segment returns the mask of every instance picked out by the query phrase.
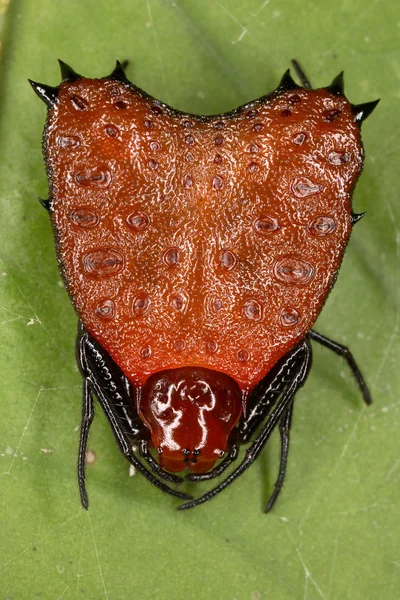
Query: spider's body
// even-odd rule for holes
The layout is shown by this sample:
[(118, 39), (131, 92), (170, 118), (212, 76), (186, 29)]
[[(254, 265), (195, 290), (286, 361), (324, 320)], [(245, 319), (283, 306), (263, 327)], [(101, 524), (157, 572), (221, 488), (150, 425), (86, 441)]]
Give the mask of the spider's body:
[[(287, 439), (295, 391), (304, 383), (311, 363), (310, 336), (340, 352), (345, 352), (311, 329), (335, 280), (352, 227), (359, 216), (352, 213), (351, 196), (364, 162), (359, 126), (377, 103), (352, 106), (344, 96), (341, 75), (329, 87), (316, 90), (296, 85), (287, 71), (276, 91), (230, 113), (207, 117), (185, 114), (160, 103), (129, 83), (119, 63), (111, 76), (97, 80), (84, 79), (61, 62), (63, 81), (57, 89), (32, 83), (36, 92), (50, 106), (43, 142), (51, 196), (47, 203), (56, 237), (58, 258), (63, 278), (82, 324), (78, 338), (78, 361), (85, 381), (84, 410), (79, 467), (82, 501), (88, 505), (84, 484), (84, 453), (92, 412), (92, 393), (99, 398), (123, 452), (153, 483), (175, 495), (187, 497), (161, 481), (182, 482), (173, 472), (191, 469), (190, 480), (209, 479), (222, 473), (238, 455), (238, 443), (248, 442), (263, 423), (262, 429), (239, 468), (213, 490), (187, 507), (214, 495), (251, 464), (279, 422), (283, 441)], [(370, 396), (356, 365), (352, 366), (367, 402)], [(154, 474), (134, 454), (131, 444), (139, 442), (140, 453)], [(287, 453), (283, 445), (282, 480)], [(148, 449), (156, 448), (155, 459)]]

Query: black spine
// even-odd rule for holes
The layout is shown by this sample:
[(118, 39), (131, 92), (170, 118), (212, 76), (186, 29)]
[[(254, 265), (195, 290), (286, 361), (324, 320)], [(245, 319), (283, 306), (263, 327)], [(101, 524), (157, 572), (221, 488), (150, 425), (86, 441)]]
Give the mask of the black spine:
[(381, 99), (377, 99), (377, 100), (361, 104), (355, 105), (352, 104), (351, 106), (354, 117), (354, 121), (361, 127), (362, 124), (370, 115), (373, 112), (380, 100)]
[(112, 73), (108, 76), (108, 80), (109, 79), (123, 83), (129, 83), (129, 81), (126, 75), (123, 67), (121, 63), (117, 60), (116, 65)]
[(63, 82), (72, 82), (70, 83), (77, 81), (82, 78), (82, 76), (76, 72), (69, 65), (62, 61), (63, 60), (58, 59), (58, 63), (59, 62), (62, 79)]
[(59, 93), (58, 87), (47, 86), (47, 85), (35, 82), (29, 79), (29, 83), (30, 83), (33, 89), (38, 96), (49, 108), (53, 107), (56, 103), (58, 99), (58, 91)]
[(284, 74), (278, 86), (277, 91), (278, 92), (280, 93), (297, 89), (301, 86), (298, 86), (292, 77), (289, 68)]
[(353, 225), (360, 221), (367, 213), (366, 210), (365, 212), (357, 214), (358, 213), (352, 213), (351, 217), (352, 221), (352, 225)]
[(335, 95), (345, 96), (344, 95), (344, 72), (342, 71), (334, 78), (330, 85), (325, 88), (327, 91)]

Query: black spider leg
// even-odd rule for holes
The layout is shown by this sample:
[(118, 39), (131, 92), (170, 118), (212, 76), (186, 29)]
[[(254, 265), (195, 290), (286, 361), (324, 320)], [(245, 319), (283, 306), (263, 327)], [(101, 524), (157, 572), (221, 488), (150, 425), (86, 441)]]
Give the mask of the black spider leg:
[[(272, 494), (268, 501), (265, 512), (269, 512), (273, 507), (281, 490), (285, 476), (286, 470), (290, 438), (290, 429), (293, 411), (293, 401), (283, 416), (279, 426), (281, 441), (281, 456), (279, 474)], [(370, 393), (363, 376), (353, 356), (347, 347), (341, 345), (331, 340), (312, 330), (309, 333), (311, 338), (327, 347), (346, 359), (360, 387), (365, 402), (368, 406), (372, 401)]]
[(294, 401), (292, 400), (282, 417), (279, 424), (279, 428), (281, 445), (281, 451), (279, 471), (277, 479), (274, 485), (274, 488), (265, 508), (266, 513), (271, 511), (282, 489), (286, 473), (289, 452), (290, 430), (292, 420)]
[[(274, 383), (279, 386), (283, 376), (287, 384), (276, 402), (274, 408), (267, 421), (262, 428), (260, 433), (246, 451), (245, 456), (241, 464), (218, 485), (201, 496), (178, 507), (181, 510), (192, 508), (209, 500), (225, 489), (232, 483), (246, 470), (252, 465), (262, 450), (276, 426), (279, 422), (292, 402), (297, 391), (304, 385), (310, 369), (312, 359), (312, 355), (310, 345), (307, 339), (304, 339), (291, 350), (284, 358), (281, 362), (281, 367), (277, 375), (277, 381), (272, 381), (270, 388), (275, 392), (274, 387)], [(250, 413), (249, 418), (252, 422), (254, 417), (258, 424), (262, 418), (259, 413), (255, 417)], [(271, 404), (268, 400), (265, 404), (265, 410), (268, 416), (271, 409)], [(251, 426), (247, 431), (254, 430)]]
[(78, 484), (82, 506), (87, 510), (89, 504), (85, 481), (86, 451), (89, 432), (94, 416), (94, 405), (91, 393), (89, 380), (84, 378), (83, 389), (83, 395), (82, 416), (80, 436), (78, 458)]
[[(240, 434), (244, 442), (250, 438), (261, 423), (265, 419), (277, 397), (282, 393), (287, 382), (287, 375), (285, 374), (286, 364), (286, 356), (280, 360), (254, 390), (249, 400), (250, 413), (247, 419), (243, 422)], [(286, 473), (289, 452), (290, 432), (294, 403), (293, 399), (279, 422), (279, 428), (281, 447), (279, 473), (272, 493), (266, 505), (265, 512), (271, 511), (282, 489)], [(309, 361), (309, 367), (310, 369), (312, 357), (311, 347), (309, 347), (310, 354)]]
[(142, 458), (146, 460), (152, 470), (162, 478), (172, 483), (179, 484), (183, 483), (183, 479), (179, 476), (173, 474), (167, 471), (154, 459), (149, 450), (148, 441), (144, 439), (139, 442), (139, 452)]
[(308, 89), (312, 89), (312, 86), (303, 69), (300, 65), (298, 61), (296, 59), (292, 59), (291, 62), (296, 72), (296, 73), (300, 80), (304, 88)]
[[(145, 437), (148, 436), (148, 431), (137, 414), (133, 415), (133, 391), (130, 382), (104, 349), (101, 348), (85, 331), (81, 324), (78, 336), (86, 334), (86, 340), (90, 339), (92, 346), (90, 352), (97, 357), (93, 365), (93, 371), (99, 375), (102, 371), (102, 390), (108, 388), (112, 401), (112, 406), (123, 432), (131, 439), (135, 442), (140, 442), (139, 449), (140, 454), (148, 463), (151, 468), (161, 477), (171, 483), (178, 484), (183, 483), (183, 478), (165, 471), (153, 458), (149, 452), (142, 451), (142, 448), (147, 447), (147, 440), (144, 446)], [(108, 372), (105, 376), (105, 368)], [(122, 428), (122, 422), (125, 426)]]
[(308, 334), (311, 339), (326, 347), (345, 359), (353, 374), (359, 386), (365, 404), (370, 405), (372, 404), (372, 397), (366, 382), (349, 348), (334, 341), (313, 330), (309, 330)]
[[(242, 418), (238, 429), (234, 430), (234, 438), (241, 444), (248, 442), (267, 416), (276, 402), (277, 398), (281, 395), (287, 385), (288, 354), (278, 361), (278, 362), (255, 388), (248, 399), (247, 408), (247, 415)], [(237, 443), (233, 442), (230, 451), (221, 463), (208, 472), (200, 474), (188, 474), (185, 479), (191, 481), (203, 481), (212, 479), (223, 473), (238, 456), (239, 448)]]
[(77, 362), (84, 380), (84, 390), (83, 413), (78, 461), (78, 480), (82, 504), (88, 509), (88, 499), (85, 487), (85, 453), (90, 426), (93, 419), (93, 406), (92, 393), (94, 392), (108, 420), (120, 450), (130, 463), (152, 483), (161, 490), (176, 497), (184, 499), (191, 499), (190, 495), (172, 489), (156, 478), (138, 459), (133, 451), (131, 441), (140, 436), (140, 431), (131, 418), (127, 420), (130, 430), (129, 435), (124, 431), (116, 408), (128, 407), (134, 401), (126, 396), (127, 392), (121, 385), (117, 386), (113, 378), (116, 369), (111, 371), (109, 361), (112, 361), (90, 335), (81, 328), (78, 334), (77, 343)]
[(186, 476), (185, 479), (192, 482), (209, 480), (217, 477), (223, 473), (238, 457), (239, 453), (239, 447), (237, 443), (233, 443), (230, 450), (219, 464), (210, 471), (206, 473), (192, 473)]
[(123, 432), (133, 440), (136, 441), (145, 435), (145, 430), (143, 424), (137, 414), (134, 414), (133, 407), (133, 398), (134, 392), (129, 381), (107, 353), (96, 343), (86, 331), (79, 321), (76, 349), (78, 366), (84, 379), (86, 379), (88, 374), (91, 375), (100, 382), (103, 389), (112, 400), (114, 411), (121, 424), (124, 423)]

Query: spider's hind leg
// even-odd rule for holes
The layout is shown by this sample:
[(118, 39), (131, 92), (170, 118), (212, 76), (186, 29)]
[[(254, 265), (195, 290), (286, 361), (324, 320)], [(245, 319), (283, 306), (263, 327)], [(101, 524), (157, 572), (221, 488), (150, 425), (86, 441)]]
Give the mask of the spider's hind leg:
[(345, 359), (354, 377), (357, 382), (363, 398), (364, 402), (368, 405), (372, 404), (372, 399), (371, 394), (364, 377), (354, 357), (349, 348), (311, 329), (308, 333), (309, 338), (324, 346)]

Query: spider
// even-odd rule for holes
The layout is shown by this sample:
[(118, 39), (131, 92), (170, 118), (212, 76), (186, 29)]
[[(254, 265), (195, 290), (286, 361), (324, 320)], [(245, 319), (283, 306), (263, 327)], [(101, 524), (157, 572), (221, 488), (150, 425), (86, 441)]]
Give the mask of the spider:
[[(282, 488), (287, 465), (295, 393), (305, 384), (312, 364), (311, 340), (320, 344), (347, 360), (367, 406), (372, 396), (350, 349), (314, 331), (313, 325), (336, 278), (352, 226), (366, 213), (353, 214), (350, 199), (364, 160), (359, 129), (378, 101), (352, 106), (344, 96), (342, 72), (328, 87), (314, 90), (297, 61), (292, 62), (303, 86), (297, 85), (287, 70), (275, 92), (228, 113), (206, 117), (182, 113), (152, 98), (129, 82), (120, 63), (108, 77), (98, 80), (85, 79), (60, 60), (63, 81), (57, 88), (31, 82), (33, 89), (49, 108), (43, 145), (50, 186), (50, 199), (41, 201), (51, 216), (62, 277), (78, 314), (77, 361), (83, 380), (83, 407), (78, 460), (78, 484), (83, 507), (89, 506), (85, 482), (85, 457), (96, 397), (103, 409), (123, 456), (158, 489), (185, 501), (180, 510), (196, 507), (222, 492), (253, 464), (277, 427), (282, 440), (279, 473), (265, 510), (270, 512)], [(217, 485), (196, 499), (176, 488), (185, 481), (202, 482), (222, 478)], [(236, 467), (242, 445), (248, 447)]]

